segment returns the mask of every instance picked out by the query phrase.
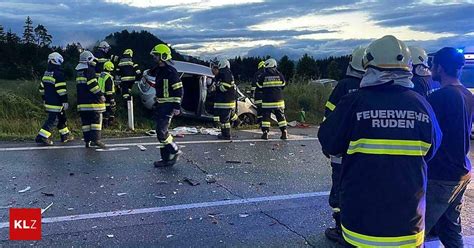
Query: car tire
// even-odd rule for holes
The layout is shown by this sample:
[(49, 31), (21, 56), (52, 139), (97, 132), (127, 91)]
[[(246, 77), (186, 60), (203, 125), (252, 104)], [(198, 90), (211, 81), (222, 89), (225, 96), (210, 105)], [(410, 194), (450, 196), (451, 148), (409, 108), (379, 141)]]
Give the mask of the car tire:
[(256, 122), (257, 117), (254, 115), (250, 113), (244, 113), (239, 116), (240, 121), (241, 119), (242, 125), (255, 125), (257, 121)]

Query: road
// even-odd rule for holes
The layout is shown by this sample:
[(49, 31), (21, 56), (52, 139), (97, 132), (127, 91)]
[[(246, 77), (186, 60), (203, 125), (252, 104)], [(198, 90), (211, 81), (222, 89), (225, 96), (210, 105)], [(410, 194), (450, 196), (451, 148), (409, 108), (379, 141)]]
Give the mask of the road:
[[(80, 141), (62, 146), (43, 148), (31, 143), (0, 142), (0, 246), (37, 246), (41, 247), (96, 246), (210, 247), (244, 246), (249, 247), (339, 247), (325, 239), (323, 232), (328, 227), (333, 225), (327, 201), (330, 187), (330, 170), (327, 159), (321, 154), (315, 128), (303, 129), (289, 129), (292, 136), (289, 141), (272, 140), (268, 141), (259, 140), (260, 133), (256, 131), (239, 131), (234, 142), (218, 142), (214, 136), (192, 135), (176, 139), (182, 147), (184, 154), (175, 167), (163, 169), (154, 168), (152, 164), (159, 156), (156, 139), (151, 137), (106, 140), (113, 151), (98, 151), (82, 148)], [(44, 208), (51, 205), (43, 214), (42, 241), (9, 241), (8, 224), (8, 207)], [(474, 247), (472, 239), (474, 232), (474, 189), (469, 189), (463, 216), (465, 239)], [(217, 180), (214, 184), (205, 182), (209, 174)], [(434, 240), (427, 247), (439, 247)], [(137, 145), (144, 145), (147, 149), (143, 152)], [(23, 193), (18, 192), (28, 187), (31, 189)]]

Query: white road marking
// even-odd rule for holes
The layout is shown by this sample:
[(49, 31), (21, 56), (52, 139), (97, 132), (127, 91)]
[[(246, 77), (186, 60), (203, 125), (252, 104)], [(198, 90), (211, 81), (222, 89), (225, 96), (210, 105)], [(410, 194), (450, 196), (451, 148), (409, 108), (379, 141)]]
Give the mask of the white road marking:
[[(329, 195), (329, 191), (325, 191), (321, 192), (315, 192), (295, 194), (252, 198), (207, 202), (196, 203), (175, 205), (158, 207), (124, 210), (119, 211), (103, 212), (86, 214), (63, 216), (43, 218), (41, 223), (53, 223), (64, 222), (93, 219), (114, 217), (132, 215), (163, 212), (170, 211), (185, 210), (201, 208), (214, 207), (233, 205), (237, 205), (254, 203), (298, 199), (318, 197)], [(2, 222), (0, 225), (0, 229), (7, 228), (9, 227), (9, 222)]]
[[(232, 141), (224, 140), (212, 140), (190, 141), (185, 141), (177, 142), (177, 144), (202, 144), (225, 143), (235, 143), (258, 142), (281, 142), (304, 141), (314, 141), (319, 139), (312, 137), (308, 137), (304, 138), (291, 138), (285, 141), (278, 139), (271, 139), (267, 140), (257, 139), (233, 140)], [(22, 151), (43, 150), (50, 150), (73, 149), (77, 149), (81, 148), (85, 149), (83, 145), (73, 145), (71, 146), (42, 146), (24, 147), (20, 147), (0, 148), (0, 152), (13, 151)], [(132, 143), (110, 144), (106, 144), (108, 148), (117, 147), (129, 147), (141, 145), (144, 146), (155, 146), (159, 144), (158, 142), (151, 142), (147, 143)]]
[(117, 148), (112, 148), (100, 149), (96, 149), (97, 152), (106, 152), (121, 151), (129, 150), (129, 148), (127, 147), (115, 147)]

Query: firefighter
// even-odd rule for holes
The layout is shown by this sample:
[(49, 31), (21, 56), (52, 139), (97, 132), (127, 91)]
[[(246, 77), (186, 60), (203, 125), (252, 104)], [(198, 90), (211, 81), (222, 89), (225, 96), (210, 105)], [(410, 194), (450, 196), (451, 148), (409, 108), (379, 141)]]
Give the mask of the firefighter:
[(103, 115), (103, 128), (106, 128), (112, 125), (115, 118), (116, 103), (115, 100), (115, 88), (114, 79), (112, 73), (114, 70), (114, 65), (110, 60), (104, 63), (103, 71), (100, 75), (98, 79), (98, 85), (102, 92), (105, 96), (106, 100), (105, 104), (106, 110)]
[(422, 96), (426, 97), (434, 91), (433, 86), (433, 82), (430, 69), (428, 63), (428, 56), (425, 50), (419, 47), (409, 47), (410, 51), (412, 55), (413, 63), (413, 76), (412, 81), (414, 84), (413, 90), (417, 92)]
[(99, 43), (99, 45), (97, 51), (96, 51), (94, 56), (97, 60), (97, 61), (95, 65), (95, 74), (97, 78), (99, 77), (101, 72), (102, 72), (104, 67), (104, 63), (108, 61), (113, 61), (111, 62), (116, 63), (116, 60), (118, 60), (117, 56), (115, 56), (110, 53), (111, 47), (106, 41), (103, 41)]
[(253, 79), (252, 86), (251, 88), (254, 100), (254, 104), (256, 105), (257, 109), (257, 123), (261, 125), (262, 115), (262, 93), (261, 89), (257, 87), (257, 82), (260, 76), (263, 72), (265, 67), (265, 61), (260, 61), (258, 65), (257, 71), (254, 76)]
[(77, 98), (78, 110), (81, 118), (83, 135), (84, 135), (85, 147), (88, 148), (94, 146), (102, 148), (105, 148), (105, 144), (101, 140), (102, 118), (102, 113), (106, 111), (105, 102), (105, 98), (98, 84), (97, 78), (95, 76), (95, 69), (93, 66), (95, 58), (91, 52), (86, 50), (80, 54), (79, 63), (76, 67)]
[(155, 121), (156, 121), (156, 131), (159, 143), (161, 156), (161, 160), (154, 162), (154, 167), (169, 167), (174, 165), (177, 161), (180, 154), (182, 153), (177, 145), (168, 131), (168, 129), (173, 117), (180, 114), (182, 97), (183, 95), (183, 85), (177, 71), (172, 65), (172, 57), (170, 48), (166, 45), (162, 44), (158, 44), (150, 52), (157, 64), (152, 70), (151, 68), (149, 75), (155, 78), (154, 83), (150, 82), (156, 90), (156, 102), (153, 108)]
[[(345, 78), (339, 81), (330, 96), (325, 108), (325, 118), (327, 118), (334, 110), (342, 97), (358, 90), (363, 76), (365, 72), (362, 63), (363, 56), (366, 48), (358, 47), (352, 53), (349, 64), (347, 68)], [(342, 162), (342, 156), (330, 156), (332, 172), (332, 185), (329, 198), (329, 204), (333, 211), (333, 217), (335, 221), (335, 227), (326, 229), (325, 234), (328, 239), (341, 243), (343, 243), (342, 231), (340, 221), (339, 190), (340, 178)]]
[(61, 136), (61, 142), (65, 143), (73, 139), (67, 126), (67, 120), (65, 111), (69, 108), (68, 99), (65, 79), (63, 70), (62, 70), (61, 66), (64, 60), (62, 56), (59, 53), (55, 52), (48, 55), (48, 67), (42, 78), (42, 82), (40, 84), (39, 90), (42, 96), (46, 112), (48, 113), (48, 117), (40, 130), (35, 140), (38, 144), (49, 145), (53, 145), (51, 138), (51, 132), (57, 122), (57, 127)]
[(359, 90), (342, 98), (334, 110), (320, 126), (318, 137), (324, 152), (331, 155), (343, 154), (340, 190), (341, 227), (345, 241), (351, 245), (358, 247), (422, 247), (424, 239), (424, 220), (427, 174), (427, 162), (433, 157), (439, 147), (442, 135), (435, 115), (427, 100), (412, 90), (411, 55), (405, 43), (390, 35), (374, 41), (369, 45), (364, 56), (363, 63), (366, 72), (360, 84)]
[(133, 57), (133, 49), (126, 49), (123, 53), (122, 57), (119, 62), (117, 70), (117, 73), (120, 77), (121, 82), (120, 87), (123, 99), (127, 101), (131, 100), (131, 90), (136, 80), (140, 79), (141, 72), (139, 68), (138, 69), (138, 64), (135, 64), (132, 59)]
[(263, 133), (261, 138), (267, 140), (269, 135), (269, 131), (271, 126), (271, 113), (275, 114), (278, 122), (278, 125), (282, 133), (280, 139), (284, 140), (288, 139), (287, 124), (286, 118), (284, 113), (285, 103), (283, 96), (283, 90), (286, 84), (284, 77), (277, 69), (277, 63), (275, 59), (271, 58), (265, 61), (265, 68), (263, 72), (259, 77), (257, 83), (257, 87), (262, 93), (262, 117), (261, 128)]
[(217, 66), (213, 70), (215, 74), (215, 78), (214, 78), (216, 89), (215, 101), (214, 106), (214, 120), (220, 123), (221, 130), (221, 134), (218, 135), (218, 139), (227, 140), (232, 140), (231, 131), (231, 121), (235, 121), (239, 117), (235, 114), (236, 104), (236, 87), (232, 73), (230, 69), (230, 63), (227, 59), (223, 58), (219, 60)]
[(428, 164), (428, 175), (426, 221), (426, 234), (434, 227), (442, 244), (446, 247), (464, 247), (462, 234), (461, 213), (463, 206), (463, 199), (470, 181), (472, 168), (468, 155), (470, 148), (470, 138), (474, 107), (474, 99), (472, 93), (461, 84), (460, 79), (465, 60), (464, 54), (458, 52), (455, 48), (445, 47), (437, 52), (434, 56), (432, 66), (433, 79), (440, 82), (442, 87), (427, 97), (427, 101), (431, 104), (438, 119), (443, 133), (443, 140), (439, 151)]

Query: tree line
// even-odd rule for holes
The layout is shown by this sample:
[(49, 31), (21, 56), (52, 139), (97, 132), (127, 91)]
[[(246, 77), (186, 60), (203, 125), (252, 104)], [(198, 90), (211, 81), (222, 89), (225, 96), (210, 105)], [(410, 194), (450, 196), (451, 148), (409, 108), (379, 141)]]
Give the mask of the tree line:
[[(45, 26), (40, 24), (34, 25), (32, 19), (28, 16), (23, 27), (23, 33), (21, 37), (10, 30), (5, 32), (4, 27), (0, 24), (0, 72), (0, 79), (39, 79), (48, 65), (46, 59), (49, 53), (56, 51), (63, 55), (65, 61), (64, 66), (66, 77), (71, 80), (74, 75), (74, 68), (78, 62), (79, 55), (82, 50), (95, 48), (85, 48), (79, 43), (73, 43), (62, 47), (58, 46), (52, 46), (53, 38)], [(316, 59), (306, 54), (297, 61), (293, 61), (287, 55), (276, 59), (280, 61), (278, 67), (287, 80), (294, 81), (328, 78), (338, 80), (343, 77), (349, 61), (349, 56), (333, 57), (322, 59)], [(143, 69), (152, 67), (154, 63), (149, 54), (152, 47), (157, 44), (166, 43), (147, 31), (132, 31), (125, 30), (111, 34), (104, 38), (112, 47), (112, 54), (120, 56), (125, 49), (132, 49), (134, 53), (134, 60)], [(237, 81), (252, 81), (259, 62), (269, 57), (236, 57), (230, 60), (232, 70)], [(210, 63), (191, 56), (185, 56), (172, 49), (172, 55), (175, 60), (191, 62), (206, 65)]]

